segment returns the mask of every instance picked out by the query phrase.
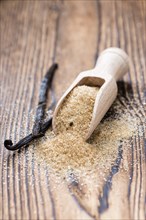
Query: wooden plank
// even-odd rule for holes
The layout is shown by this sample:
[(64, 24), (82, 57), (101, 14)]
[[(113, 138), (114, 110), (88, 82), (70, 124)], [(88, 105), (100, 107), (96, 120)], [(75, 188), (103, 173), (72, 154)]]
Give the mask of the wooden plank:
[[(2, 129), (2, 140), (10, 135), (14, 141), (16, 141), (29, 132), (31, 125), (29, 118), (29, 113), (32, 108), (37, 102), (39, 84), (43, 74), (50, 65), (54, 58), (56, 35), (56, 27), (59, 11), (59, 5), (49, 2), (13, 2), (10, 1), (6, 2), (1, 2), (1, 15), (2, 19), (1, 24), (1, 50), (2, 58), (1, 63), (5, 63), (6, 67), (2, 69), (1, 82), (4, 82), (2, 92), (4, 89), (7, 93), (6, 99), (2, 99), (5, 103), (2, 115), (2, 120), (5, 119)], [(43, 205), (38, 202), (38, 197), (40, 197), (40, 191), (38, 196), (37, 193), (37, 186), (29, 183), (34, 183), (34, 172), (33, 159), (31, 156), (28, 161), (27, 150), (25, 150), (21, 153), (17, 153), (14, 155), (4, 150), (2, 143), (1, 145), (1, 164), (5, 162), (7, 167), (5, 169), (1, 166), (1, 201), (2, 219), (10, 218), (15, 219), (21, 218), (28, 219), (36, 218), (40, 216), (44, 218)], [(47, 206), (48, 217), (52, 218), (52, 207), (49, 195), (44, 203), (51, 204)], [(30, 172), (28, 166), (29, 162), (32, 168)], [(28, 118), (26, 121), (24, 117)]]
[[(119, 219), (145, 219), (145, 161), (145, 124), (144, 124), (146, 97), (146, 77), (145, 60), (146, 50), (145, 46), (146, 26), (146, 1), (83, 1), (83, 0), (75, 1), (0, 1), (0, 84), (1, 88), (0, 99), (0, 196), (0, 219)], [(128, 74), (124, 77), (123, 82), (119, 84), (119, 94), (118, 98), (130, 113), (142, 121), (137, 133), (131, 139), (130, 145), (127, 150), (127, 144), (122, 145), (123, 153), (123, 159), (120, 163), (116, 173), (117, 174), (112, 176), (112, 183), (110, 187), (101, 179), (101, 186), (98, 190), (92, 181), (87, 182), (87, 187), (81, 192), (78, 187), (74, 186), (72, 179), (69, 187), (65, 181), (59, 184), (57, 177), (38, 165), (34, 159), (33, 148), (31, 151), (27, 148), (15, 153), (8, 152), (3, 146), (3, 139), (11, 137), (15, 142), (30, 132), (32, 127), (34, 111), (37, 101), (40, 82), (47, 69), (54, 60), (58, 62), (60, 67), (55, 77), (54, 84), (54, 88), (57, 100), (70, 84), (80, 71), (92, 68), (99, 53), (108, 46), (117, 46), (123, 48), (128, 53), (131, 58), (130, 69)], [(87, 199), (84, 192), (90, 192), (90, 195)], [(124, 168), (128, 165), (128, 171), (126, 172)], [(99, 180), (98, 174), (93, 178)], [(105, 178), (109, 178), (110, 174)]]

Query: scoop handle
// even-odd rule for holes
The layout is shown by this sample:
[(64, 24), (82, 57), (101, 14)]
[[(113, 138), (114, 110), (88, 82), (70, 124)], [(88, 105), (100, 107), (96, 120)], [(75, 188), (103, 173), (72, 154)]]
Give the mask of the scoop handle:
[(121, 49), (119, 48), (111, 47), (106, 49), (102, 52), (97, 60), (95, 67), (98, 75), (98, 73), (103, 74), (109, 74), (114, 77), (116, 81), (123, 77), (123, 75), (127, 72), (129, 67), (128, 63), (129, 59), (127, 54)]

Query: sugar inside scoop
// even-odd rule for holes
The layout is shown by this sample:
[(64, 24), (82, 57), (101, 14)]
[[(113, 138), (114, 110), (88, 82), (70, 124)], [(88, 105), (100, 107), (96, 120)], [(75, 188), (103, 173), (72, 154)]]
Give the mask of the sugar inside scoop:
[(99, 92), (99, 87), (94, 87), (83, 85), (74, 88), (67, 96), (61, 105), (61, 106), (56, 116), (55, 125), (56, 130), (56, 134), (58, 134), (66, 132), (71, 132), (76, 133), (81, 136), (85, 137), (88, 131), (92, 117), (94, 105), (97, 94), (98, 90)]

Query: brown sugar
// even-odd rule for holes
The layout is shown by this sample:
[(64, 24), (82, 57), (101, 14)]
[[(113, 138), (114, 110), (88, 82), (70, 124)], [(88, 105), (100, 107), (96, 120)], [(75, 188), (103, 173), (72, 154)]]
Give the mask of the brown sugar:
[(96, 96), (99, 89), (98, 87), (93, 87), (82, 85), (84, 86), (79, 86), (74, 88), (67, 97), (59, 110), (59, 111), (56, 118), (56, 130), (59, 135), (59, 133), (71, 131), (76, 132), (82, 136), (83, 137), (86, 135), (89, 127), (92, 116), (93, 108)]
[[(90, 124), (95, 98), (99, 89), (94, 87), (84, 86), (78, 86), (72, 91), (63, 104), (63, 106), (57, 116), (56, 124), (57, 128), (58, 135), (56, 136), (52, 131), (48, 131), (45, 139), (40, 140), (35, 148), (35, 156), (38, 162), (47, 164), (50, 168), (63, 173), (70, 169), (83, 170), (90, 172), (92, 172), (98, 168), (99, 169), (106, 167), (106, 170), (110, 169), (116, 158), (117, 157), (119, 141), (123, 140), (124, 141), (131, 136), (135, 132), (136, 128), (136, 122), (130, 114), (120, 111), (121, 106), (119, 104), (115, 104), (113, 108), (115, 117), (108, 117), (98, 125), (97, 129), (96, 129), (87, 144), (83, 139), (83, 137), (87, 130)], [(118, 115), (119, 111), (120, 113), (120, 118)]]

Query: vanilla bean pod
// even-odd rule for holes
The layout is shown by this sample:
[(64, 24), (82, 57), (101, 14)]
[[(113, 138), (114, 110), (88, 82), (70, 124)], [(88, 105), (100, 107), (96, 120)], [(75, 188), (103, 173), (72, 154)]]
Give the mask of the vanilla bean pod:
[[(52, 122), (52, 117), (51, 117), (44, 123), (43, 124), (43, 119), (45, 112), (46, 105), (47, 95), (48, 90), (51, 89), (53, 77), (56, 69), (57, 69), (58, 65), (57, 64), (53, 64), (49, 70), (47, 72), (43, 80), (42, 81), (40, 89), (39, 100), (38, 106), (36, 111), (35, 122), (34, 126), (33, 127), (32, 133), (28, 135), (19, 141), (17, 144), (13, 145), (13, 142), (9, 139), (4, 141), (4, 145), (7, 149), (12, 151), (17, 150), (24, 146), (28, 144), (33, 140), (38, 138), (44, 136), (45, 133), (47, 129), (51, 126)], [(54, 97), (52, 97), (52, 101), (54, 104)]]
[(10, 140), (6, 140), (4, 141), (4, 145), (7, 149), (12, 151), (17, 150), (24, 146), (28, 144), (32, 141), (44, 135), (44, 134), (51, 125), (52, 121), (52, 118), (51, 118), (43, 124), (41, 130), (41, 134), (36, 136), (35, 137), (32, 133), (27, 136), (19, 141), (17, 144), (13, 145), (12, 141)]
[(57, 64), (53, 64), (49, 70), (47, 72), (44, 78), (41, 83), (40, 90), (38, 106), (36, 112), (35, 121), (32, 132), (34, 136), (40, 136), (41, 132), (42, 132), (41, 129), (43, 122), (43, 120), (45, 112), (47, 97), (47, 93), (48, 91), (51, 87), (53, 78), (55, 71), (58, 67), (58, 65)]

